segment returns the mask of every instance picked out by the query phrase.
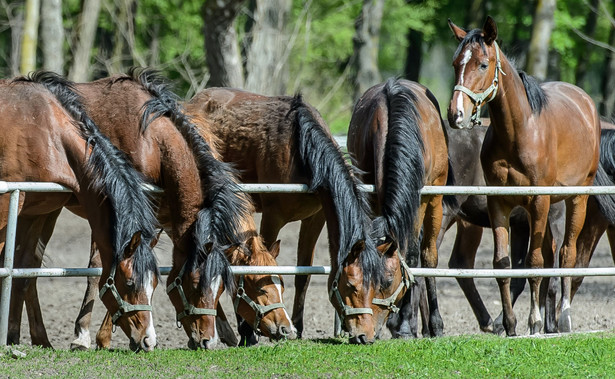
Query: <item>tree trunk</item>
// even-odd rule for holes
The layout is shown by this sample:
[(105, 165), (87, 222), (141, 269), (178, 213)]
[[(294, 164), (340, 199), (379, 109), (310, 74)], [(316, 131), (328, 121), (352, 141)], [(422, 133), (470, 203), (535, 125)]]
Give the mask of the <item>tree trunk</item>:
[(62, 0), (42, 0), (41, 9), (41, 37), (43, 57), (43, 67), (47, 70), (53, 71), (59, 74), (63, 75), (64, 54), (63, 55), (64, 37), (64, 33), (62, 13)]
[(545, 80), (547, 75), (549, 44), (554, 22), (555, 0), (538, 0), (534, 17), (531, 41), (528, 56), (527, 68), (526, 71), (540, 80)]
[[(605, 68), (603, 72), (602, 89), (602, 100), (600, 104), (600, 114), (608, 118), (613, 118), (615, 115), (615, 91), (613, 90), (615, 87), (615, 53), (611, 51), (606, 51)], [(611, 28), (609, 40), (610, 46), (615, 48), (615, 28)], [(615, 7), (613, 10), (613, 15), (615, 18)]]
[(285, 94), (288, 80), (288, 70), (287, 65), (289, 36), (286, 29), (289, 21), (292, 3), (290, 0), (257, 0), (256, 12), (254, 14), (254, 24), (252, 28), (252, 41), (248, 49), (246, 69), (247, 76), (245, 86), (247, 90), (266, 95), (280, 95)]
[(217, 86), (225, 86), (241, 88), (243, 87), (244, 80), (242, 68), (242, 60), (239, 51), (235, 26), (236, 19), (244, 0), (220, 0), (214, 1), (210, 0), (205, 2), (202, 8), (202, 15), (204, 22), (205, 45), (206, 59), (209, 71), (210, 77), (207, 84), (208, 87)]
[[(587, 71), (587, 65), (591, 51), (593, 47), (591, 44), (582, 41), (580, 45), (582, 50), (578, 56), (578, 63), (575, 71), (576, 85), (582, 88), (584, 87)], [(589, 37), (594, 38), (597, 24), (597, 19), (598, 17), (597, 10), (600, 0), (591, 0), (589, 11), (583, 33)]]
[(25, 7), (25, 19), (22, 40), (21, 57), (20, 70), (21, 74), (27, 74), (32, 71), (36, 70), (36, 54), (39, 22), (40, 10), (40, 0), (26, 0)]
[(101, 5), (101, 0), (84, 0), (82, 11), (80, 15), (77, 28), (75, 48), (73, 56), (73, 63), (69, 72), (69, 79), (76, 82), (87, 82), (91, 73), (90, 64), (91, 52), (94, 44), (96, 31)]
[(353, 100), (356, 102), (363, 93), (368, 89), (381, 81), (378, 65), (379, 37), (383, 12), (384, 0), (364, 0), (361, 12), (355, 22), (355, 35), (353, 39), (354, 51), (354, 55), (352, 61), (355, 77), (353, 81), (354, 89)]

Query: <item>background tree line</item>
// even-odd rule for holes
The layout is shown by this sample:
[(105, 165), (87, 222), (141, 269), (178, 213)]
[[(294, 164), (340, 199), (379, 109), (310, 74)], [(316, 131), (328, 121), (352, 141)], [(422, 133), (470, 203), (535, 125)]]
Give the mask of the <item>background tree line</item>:
[(615, 117), (615, 4), (606, 0), (510, 0), (505, 2), (494, 0), (208, 0), (6, 0), (0, 0), (0, 75), (5, 78), (44, 68), (66, 75), (73, 81), (86, 81), (125, 71), (132, 66), (150, 66), (158, 69), (175, 83), (178, 95), (188, 98), (207, 86), (234, 86), (265, 94), (292, 94), (299, 91), (318, 108), (334, 130), (345, 132), (354, 100), (369, 87), (391, 76), (400, 76), (423, 83), (436, 94), (444, 111), (450, 97), (453, 77), (451, 59), (457, 44), (447, 26), (447, 18), (464, 27), (480, 27), (488, 14), (498, 21), (500, 45), (517, 66), (542, 80), (561, 80), (577, 84), (591, 94), (604, 116)]

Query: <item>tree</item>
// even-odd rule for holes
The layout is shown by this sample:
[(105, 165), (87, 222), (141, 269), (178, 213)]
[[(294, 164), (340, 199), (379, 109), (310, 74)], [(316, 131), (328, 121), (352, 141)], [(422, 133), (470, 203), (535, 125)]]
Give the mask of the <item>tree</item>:
[(83, 4), (83, 8), (80, 14), (75, 35), (75, 48), (73, 54), (73, 62), (69, 72), (69, 79), (76, 82), (84, 82), (89, 79), (90, 71), (90, 66), (91, 52), (94, 44), (96, 28), (98, 24), (97, 21), (99, 17), (101, 6), (101, 0), (84, 0)]
[[(580, 46), (581, 47), (575, 74), (576, 78), (576, 84), (583, 88), (586, 77), (589, 58), (592, 46), (589, 44), (581, 43)], [(592, 0), (589, 6), (589, 10), (584, 29), (584, 34), (591, 38), (595, 37), (598, 15), (597, 7), (600, 0)]]
[(368, 89), (381, 81), (381, 77), (378, 66), (379, 38), (383, 12), (384, 0), (364, 0), (362, 9), (355, 22), (355, 33), (353, 40), (354, 53), (352, 59), (352, 63), (354, 67), (354, 90), (353, 99), (355, 101)]
[(526, 69), (529, 74), (534, 76), (541, 80), (545, 80), (547, 73), (549, 44), (554, 23), (555, 0), (538, 0), (534, 17), (532, 33), (528, 57), (527, 67)]
[(36, 53), (38, 37), (38, 33), (40, 10), (40, 0), (26, 0), (25, 9), (25, 19), (22, 39), (21, 56), (20, 71), (22, 74), (26, 74), (32, 71), (36, 70)]
[(47, 70), (53, 71), (59, 74), (63, 74), (64, 56), (63, 52), (64, 42), (64, 29), (62, 23), (62, 0), (42, 0), (41, 9), (41, 26), (40, 30), (41, 38), (41, 47), (43, 54), (43, 67)]

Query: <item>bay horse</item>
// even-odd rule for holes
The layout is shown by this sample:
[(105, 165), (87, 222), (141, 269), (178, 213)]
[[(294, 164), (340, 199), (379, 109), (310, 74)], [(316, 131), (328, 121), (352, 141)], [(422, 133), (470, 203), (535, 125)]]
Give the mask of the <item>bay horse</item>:
[[(0, 147), (1, 160), (0, 179), (10, 181), (34, 181), (59, 183), (72, 190), (74, 194), (60, 193), (47, 194), (31, 193), (20, 193), (19, 219), (25, 223), (17, 236), (24, 238), (23, 245), (18, 241), (16, 267), (39, 252), (39, 234), (48, 232), (49, 223), (54, 224), (59, 212), (73, 196), (83, 209), (92, 230), (92, 239), (100, 252), (103, 278), (100, 295), (103, 303), (129, 339), (131, 350), (151, 351), (157, 343), (152, 315), (151, 298), (158, 281), (159, 274), (152, 248), (156, 241), (156, 222), (153, 206), (142, 187), (144, 181), (125, 154), (116, 149), (87, 114), (72, 84), (59, 76), (49, 72), (39, 72), (28, 76), (0, 82), (0, 112), (2, 113)], [(11, 300), (23, 296), (23, 290), (32, 279), (15, 279)], [(0, 198), (2, 210), (1, 227), (6, 231), (8, 199), (7, 193)], [(9, 343), (19, 339), (19, 326), (9, 328)], [(2, 248), (5, 242), (4, 233), (0, 233)]]
[[(382, 218), (375, 223), (382, 222), (382, 234), (393, 241), (390, 251), (399, 251), (400, 255), (391, 254), (404, 265), (407, 259), (412, 267), (417, 267), (419, 256), (422, 267), (437, 268), (438, 258), (436, 243), (442, 220), (442, 195), (420, 196), (420, 189), (425, 185), (443, 186), (447, 184), (449, 166), (446, 137), (437, 100), (427, 88), (417, 83), (401, 79), (390, 79), (385, 83), (376, 85), (367, 90), (356, 103), (352, 115), (348, 132), (348, 151), (361, 171), (363, 182), (375, 185), (376, 193), (371, 197), (372, 211)], [(443, 322), (438, 308), (435, 277), (426, 278), (426, 285), (429, 310), (429, 331), (432, 336), (443, 336)], [(381, 322), (386, 320), (389, 312), (383, 310)], [(420, 239), (421, 228), (423, 233)]]
[[(467, 128), (479, 122), (480, 109), (487, 101), (491, 122), (481, 150), (481, 162), (487, 184), (497, 186), (507, 185), (528, 186), (554, 186), (591, 185), (598, 170), (600, 122), (596, 108), (591, 98), (579, 88), (568, 83), (551, 82), (540, 85), (528, 75), (516, 71), (496, 43), (497, 27), (493, 19), (488, 17), (482, 29), (476, 29), (468, 32), (449, 21), (449, 26), (460, 43), (453, 57), (456, 84), (448, 109), (449, 122), (453, 128)], [(514, 207), (520, 206), (527, 210), (531, 233), (528, 254), (525, 261), (526, 267), (541, 268), (549, 258), (549, 252), (542, 249), (550, 204), (564, 200), (567, 208), (565, 237), (560, 252), (560, 267), (567, 268), (574, 266), (576, 258), (576, 241), (585, 219), (588, 195), (560, 196), (537, 195), (533, 196), (488, 196), (489, 217), (494, 236), (494, 268), (510, 268), (508, 252), (509, 215)], [(503, 322), (507, 335), (514, 337), (516, 324), (510, 294), (510, 279), (498, 279), (504, 315)], [(530, 334), (539, 333), (543, 324), (539, 309), (539, 289), (542, 278), (530, 278), (531, 306), (529, 321)], [(562, 281), (559, 329), (564, 332), (571, 330), (570, 300), (571, 278), (566, 276)]]
[[(282, 303), (282, 284), (277, 276), (247, 275), (241, 279), (241, 286), (236, 286), (229, 263), (248, 265), (274, 265), (280, 243), (273, 244), (271, 252), (266, 249), (256, 232), (251, 212), (253, 206), (246, 195), (237, 191), (237, 180), (231, 167), (215, 158), (215, 151), (196, 131), (189, 118), (184, 115), (175, 97), (159, 74), (151, 70), (135, 70), (128, 75), (119, 75), (76, 85), (92, 118), (98, 122), (102, 131), (135, 162), (136, 166), (150, 182), (161, 186), (164, 191), (158, 218), (173, 240), (173, 266), (167, 282), (167, 293), (177, 311), (177, 322), (182, 325), (189, 339), (188, 346), (193, 349), (214, 347), (218, 341), (215, 316), (225, 317), (217, 302), (224, 288), (230, 291), (242, 291), (242, 296), (253, 300), (248, 307), (242, 306), (237, 310), (273, 340), (291, 336), (292, 325)], [(93, 298), (93, 286), (97, 278), (89, 280), (81, 312), (75, 326), (75, 338), (71, 347), (80, 349), (89, 347), (89, 327)], [(108, 313), (97, 336), (98, 347), (109, 347), (112, 318)], [(96, 251), (92, 251), (91, 266), (98, 265)], [(234, 335), (225, 337), (232, 343)]]
[[(289, 222), (301, 220), (297, 255), (297, 266), (312, 265), (316, 241), (326, 221), (328, 233), (331, 270), (328, 281), (329, 299), (343, 321), (351, 343), (369, 343), (373, 341), (375, 333), (371, 307), (372, 299), (382, 280), (383, 263), (371, 235), (371, 223), (365, 195), (359, 189), (360, 182), (333, 139), (326, 124), (316, 109), (304, 102), (301, 96), (265, 96), (229, 88), (211, 88), (200, 92), (184, 105), (187, 113), (210, 127), (220, 144), (220, 153), (225, 161), (232, 162), (241, 174), (241, 181), (245, 183), (306, 183), (314, 193), (272, 194), (263, 193), (252, 195), (258, 211), (262, 212), (260, 232), (267, 243), (274, 241), (282, 227)], [(296, 288), (292, 318), (299, 337), (303, 331), (303, 316), (306, 291), (309, 280), (309, 276), (295, 276)]]

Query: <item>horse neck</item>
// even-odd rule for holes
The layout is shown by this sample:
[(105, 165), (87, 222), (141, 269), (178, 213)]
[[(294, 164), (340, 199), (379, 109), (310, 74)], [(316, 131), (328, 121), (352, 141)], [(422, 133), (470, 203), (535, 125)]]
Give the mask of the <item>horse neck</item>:
[(494, 135), (498, 138), (508, 141), (516, 141), (518, 132), (526, 123), (532, 113), (521, 77), (505, 56), (501, 52), (501, 60), (502, 70), (506, 75), (500, 73), (500, 79), (498, 91), (494, 100), (488, 103), (489, 114), (493, 127)]

